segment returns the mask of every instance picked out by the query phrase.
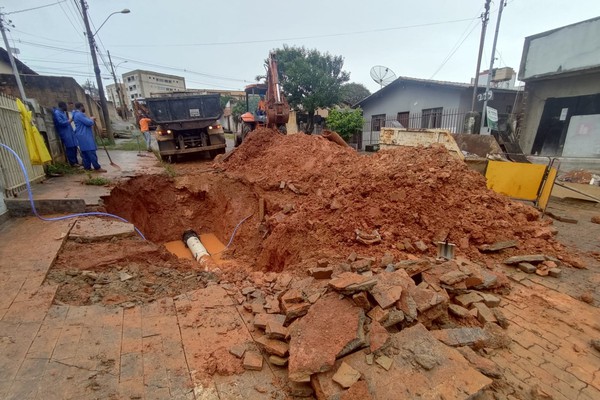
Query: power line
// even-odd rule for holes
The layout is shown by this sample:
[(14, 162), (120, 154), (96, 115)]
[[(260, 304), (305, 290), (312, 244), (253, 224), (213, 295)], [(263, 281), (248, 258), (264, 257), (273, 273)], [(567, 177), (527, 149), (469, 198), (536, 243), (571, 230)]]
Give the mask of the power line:
[(470, 18), (466, 19), (463, 19), (444, 21), (429, 23), (410, 25), (376, 29), (338, 33), (317, 35), (297, 37), (273, 39), (253, 40), (246, 41), (224, 42), (193, 43), (183, 44), (161, 44), (149, 45), (145, 44), (125, 45), (116, 45), (112, 47), (162, 47), (166, 46), (173, 47), (185, 47), (206, 46), (251, 44), (299, 40), (313, 39), (318, 38), (334, 37), (354, 35), (369, 33), (381, 32), (432, 26), (460, 22), (471, 21), (478, 18)]
[(61, 0), (54, 3), (52, 3), (40, 6), (27, 9), (20, 10), (11, 12), (3, 13), (6, 15), (16, 14), (19, 13), (36, 10), (39, 9), (52, 6), (65, 2), (67, 0)]
[[(71, 19), (71, 18), (67, 13), (65, 9), (66, 8), (63, 8), (62, 4), (58, 3), (61, 9), (61, 10), (73, 28), (77, 33), (78, 35), (82, 33), (81, 32), (75, 25)], [(66, 6), (68, 10), (68, 3)]]
[(436, 70), (433, 74), (429, 79), (433, 79), (433, 78), (446, 64), (452, 57), (460, 48), (462, 45), (475, 29), (479, 25), (475, 24), (468, 33), (456, 47), (455, 43), (455, 48), (448, 54), (442, 63)]

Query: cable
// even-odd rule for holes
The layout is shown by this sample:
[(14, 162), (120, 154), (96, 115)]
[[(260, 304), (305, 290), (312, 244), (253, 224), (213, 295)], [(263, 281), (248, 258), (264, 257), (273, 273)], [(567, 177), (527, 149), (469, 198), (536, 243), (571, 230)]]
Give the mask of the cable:
[(48, 4), (40, 6), (27, 9), (20, 10), (6, 13), (4, 13), (4, 15), (8, 15), (20, 13), (24, 12), (31, 11), (43, 8), (53, 6), (64, 2), (67, 0), (61, 0), (54, 3)]
[(173, 47), (213, 46), (247, 44), (262, 43), (275, 42), (310, 39), (330, 37), (335, 37), (361, 34), (414, 28), (446, 24), (473, 20), (473, 18), (463, 19), (437, 22), (402, 26), (368, 30), (339, 33), (318, 35), (286, 38), (273, 39), (253, 40), (246, 41), (226, 42), (191, 43), (187, 44), (171, 44), (149, 45), (142, 44), (130, 45), (116, 45), (112, 47), (162, 47), (166, 46)]
[(210, 254), (211, 256), (219, 254), (223, 252), (229, 248), (233, 241), (235, 235), (238, 229), (241, 225), (244, 222), (252, 216), (255, 214), (253, 213), (243, 219), (236, 225), (228, 243), (221, 251), (214, 253)]
[(462, 45), (475, 29), (479, 25), (474, 25), (473, 27), (465, 37), (455, 49), (448, 55), (444, 61), (440, 66), (429, 79), (432, 79), (445, 65), (460, 48)]
[[(92, 216), (104, 216), (112, 218), (128, 223), (130, 222), (119, 216), (113, 214), (100, 212), (95, 212), (77, 213), (59, 217), (45, 218), (40, 215), (35, 207), (33, 196), (28, 174), (25, 166), (22, 160), (14, 150), (8, 146), (0, 142), (0, 147), (2, 147), (9, 151), (17, 160), (25, 178), (25, 181), (28, 193), (30, 204), (32, 211), (36, 217), (44, 221), (56, 221), (74, 218)], [(134, 226), (135, 231), (138, 233), (143, 240), (147, 240), (140, 230)]]

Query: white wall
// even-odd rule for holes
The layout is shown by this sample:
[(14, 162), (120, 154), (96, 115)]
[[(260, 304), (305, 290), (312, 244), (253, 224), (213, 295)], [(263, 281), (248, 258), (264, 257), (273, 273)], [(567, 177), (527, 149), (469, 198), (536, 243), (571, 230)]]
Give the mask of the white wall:
[(529, 37), (525, 39), (521, 68), (518, 78), (525, 80), (537, 77), (598, 67), (600, 66), (600, 17), (596, 19), (579, 23)]

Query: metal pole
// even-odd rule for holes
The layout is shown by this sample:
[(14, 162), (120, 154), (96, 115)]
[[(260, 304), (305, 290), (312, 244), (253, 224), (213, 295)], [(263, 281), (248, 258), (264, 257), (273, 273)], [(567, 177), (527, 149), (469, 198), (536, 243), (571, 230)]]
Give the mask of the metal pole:
[(482, 26), (478, 56), (476, 69), (474, 81), (474, 87), (473, 91), (471, 111), (475, 111), (475, 108), (477, 93), (480, 69), (484, 45), (487, 26), (489, 19), (489, 12), (491, 0), (486, 0), (485, 5), (485, 12), (481, 14), (482, 22)]
[(6, 35), (4, 23), (3, 19), (4, 19), (3, 13), (0, 17), (0, 29), (9, 58), (15, 78), (22, 100), (25, 102), (26, 98), (24, 88), (21, 81), (19, 72), (15, 61)]
[(490, 64), (488, 71), (487, 81), (486, 85), (486, 89), (484, 94), (485, 98), (483, 106), (482, 115), (481, 121), (480, 132), (483, 130), (484, 124), (487, 117), (487, 112), (488, 94), (490, 87), (493, 72), (493, 68), (495, 59), (495, 53), (500, 24), (502, 15), (503, 9), (505, 5), (505, 0), (501, 0), (500, 3), (498, 16), (496, 26), (492, 49)]
[(121, 95), (120, 85), (118, 84), (116, 75), (113, 63), (112, 62), (111, 56), (109, 51), (107, 49), (107, 54), (108, 56), (114, 82), (115, 86), (115, 89), (117, 93), (117, 97), (118, 97), (121, 104), (122, 116), (123, 120), (127, 120), (127, 115), (125, 110), (124, 101)]
[(97, 83), (104, 123), (107, 133), (109, 143), (114, 143), (114, 137), (110, 121), (109, 113), (101, 76), (96, 53), (94, 37), (90, 27), (87, 11), (87, 6), (85, 0), (80, 0), (83, 18), (89, 43), (90, 50), (92, 58)]

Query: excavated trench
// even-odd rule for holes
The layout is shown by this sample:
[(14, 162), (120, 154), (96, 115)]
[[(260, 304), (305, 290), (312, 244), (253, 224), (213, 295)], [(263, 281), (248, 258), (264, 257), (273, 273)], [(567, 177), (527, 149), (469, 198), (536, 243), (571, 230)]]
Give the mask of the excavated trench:
[(223, 250), (237, 225), (245, 218), (250, 217), (239, 226), (230, 249), (214, 257), (224, 271), (268, 269), (267, 265), (259, 260), (261, 237), (258, 227), (258, 196), (253, 192), (248, 184), (216, 174), (209, 173), (172, 178), (162, 175), (147, 175), (136, 177), (115, 187), (104, 200), (106, 211), (121, 216), (134, 224), (149, 239), (145, 243), (137, 238), (122, 239), (106, 242), (84, 243), (68, 240), (47, 277), (49, 283), (60, 284), (56, 299), (60, 303), (81, 305), (100, 303), (109, 305), (130, 303), (139, 304), (167, 296), (173, 296), (205, 286), (210, 280), (216, 279), (215, 275), (206, 271), (188, 254), (181, 240), (184, 231), (191, 228), (198, 233), (211, 253), (213, 249)]

